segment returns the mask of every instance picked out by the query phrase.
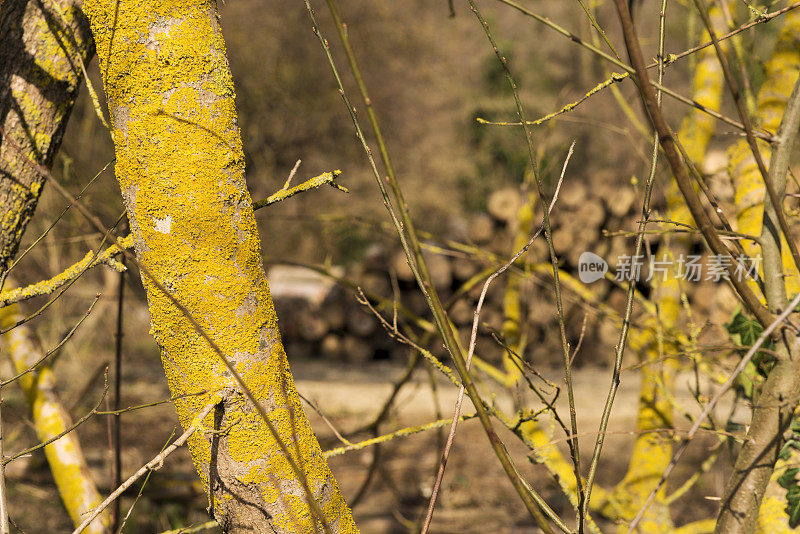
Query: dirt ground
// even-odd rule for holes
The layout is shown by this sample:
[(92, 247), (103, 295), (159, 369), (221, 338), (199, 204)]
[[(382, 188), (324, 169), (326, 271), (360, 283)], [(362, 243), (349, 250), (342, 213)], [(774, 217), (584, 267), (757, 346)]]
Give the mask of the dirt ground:
[[(432, 532), (443, 533), (499, 532), (516, 533), (538, 533), (501, 469), (477, 420), (461, 423), (445, 479), (444, 488), (434, 516)], [(409, 532), (426, 508), (446, 429), (397, 439), (380, 447), (378, 467), (365, 493), (356, 503), (354, 511), (358, 524), (364, 533)], [(299, 391), (323, 411), (337, 428), (353, 442), (371, 437), (347, 434), (370, 420), (380, 408), (404, 368), (396, 363), (378, 362), (362, 365), (310, 361), (292, 363)], [(208, 521), (205, 498), (197, 482), (185, 448), (170, 457), (163, 468), (151, 476), (126, 525), (125, 532), (161, 532)], [(42, 454), (36, 454), (9, 464), (10, 507), (13, 518), (23, 532), (70, 532), (70, 522), (60, 502)], [(124, 415), (124, 472), (126, 476), (154, 456), (178, 429), (172, 406), (167, 404)], [(624, 373), (611, 421), (599, 473), (600, 484), (611, 485), (621, 478), (633, 438), (628, 430), (634, 428), (639, 376), (634, 372)], [(608, 368), (578, 368), (574, 378), (583, 457), (589, 457), (611, 374)], [(436, 419), (435, 403), (426, 372), (419, 370), (414, 381), (402, 390), (395, 410), (380, 429), (383, 433)], [(505, 429), (499, 432), (524, 474), (568, 522), (573, 516), (568, 504), (541, 467), (526, 461), (527, 449)], [(348, 501), (354, 502), (369, 470), (376, 449), (370, 448), (332, 458), (330, 463)], [(725, 473), (712, 471), (676, 507), (676, 523), (712, 516), (715, 503), (702, 497), (719, 495)], [(80, 428), (87, 458), (104, 493), (108, 490), (107, 428), (102, 418), (94, 418)], [(23, 398), (10, 391), (3, 411), (12, 451), (28, 440), (18, 440), (28, 432)], [(140, 380), (125, 391), (131, 404), (169, 397), (165, 384), (153, 368), (153, 380)], [(692, 447), (673, 478), (673, 486), (686, 478), (692, 465), (698, 465), (706, 450), (702, 440)], [(310, 408), (306, 410), (326, 450), (339, 445), (329, 426)], [(437, 385), (440, 416), (451, 414), (457, 391), (442, 380)], [(676, 400), (693, 413), (698, 412), (689, 393), (689, 376), (679, 379)], [(123, 516), (132, 504), (141, 486), (137, 484), (122, 502)], [(512, 404), (508, 395), (498, 393), (493, 400), (507, 411)], [(552, 371), (549, 378), (558, 381), (558, 371)], [(473, 412), (467, 401), (463, 413)], [(75, 409), (79, 413), (88, 409), (84, 406)]]

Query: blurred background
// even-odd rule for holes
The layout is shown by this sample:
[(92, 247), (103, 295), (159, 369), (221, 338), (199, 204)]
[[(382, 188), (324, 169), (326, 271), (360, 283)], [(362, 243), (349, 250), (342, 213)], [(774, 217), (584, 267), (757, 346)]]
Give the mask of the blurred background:
[[(371, 312), (355, 299), (355, 288), (363, 287), (391, 320), (393, 300), (402, 309), (401, 324), (431, 317), (415, 284), (302, 1), (240, 0), (219, 5), (236, 87), (240, 125), (247, 158), (247, 181), (254, 201), (280, 190), (298, 158), (302, 161), (292, 184), (337, 168), (349, 194), (327, 187), (307, 192), (257, 212), (263, 251), (287, 352), (301, 391), (345, 433), (371, 422), (409, 361), (410, 349), (390, 337)], [(463, 292), (465, 281), (511, 255), (522, 184), (529, 169), (526, 143), (519, 127), (485, 125), (475, 120), (516, 121), (514, 102), (503, 73), (475, 17), (459, 1), (453, 18), (446, 1), (371, 2), (340, 0), (339, 4), (411, 212), (424, 240), (434, 279), (445, 300), (459, 296), (450, 313), (466, 342), (481, 284)], [(570, 112), (534, 128), (537, 160), (548, 194), (552, 194), (571, 142), (576, 145), (553, 216), (555, 246), (565, 272), (575, 275), (579, 254), (589, 250), (609, 260), (613, 272), (618, 256), (631, 253), (650, 161), (651, 141), (631, 123), (608, 88)], [(480, 3), (515, 77), (530, 120), (542, 117), (577, 99), (610, 75), (609, 66), (544, 26), (496, 2)], [(432, 432), (333, 459), (334, 472), (351, 502), (369, 476), (370, 484), (357, 501), (355, 516), (365, 532), (407, 532), (426, 505), (439, 455), (441, 434)], [(61, 395), (76, 419), (92, 408), (102, 394), (104, 369), (113, 360), (118, 273), (99, 267), (86, 273), (34, 326), (46, 348), (54, 346), (79, 319), (97, 293), (103, 293), (95, 310), (56, 358)], [(448, 470), (445, 492), (434, 523), (434, 532), (534, 532), (475, 423), (465, 423)], [(581, 421), (594, 429), (619, 333), (604, 310), (623, 311), (624, 287), (606, 281), (591, 285), (592, 296), (565, 290), (566, 333), (573, 348), (583, 339), (576, 361)], [(158, 532), (207, 521), (206, 504), (186, 451), (180, 451), (147, 482), (125, 531)], [(137, 271), (125, 277), (123, 407), (169, 398), (156, 345), (148, 334), (149, 314)], [(532, 266), (521, 280), (526, 360), (547, 376), (559, 380), (560, 345), (546, 245), (539, 239), (524, 258)], [(113, 158), (113, 145), (97, 118), (84, 87), (53, 171), (76, 193)], [(69, 212), (12, 273), (20, 286), (54, 276), (101, 244), (101, 237), (77, 214)], [(9, 464), (13, 504), (32, 511), (16, 520), (26, 532), (62, 531), (70, 528), (41, 453)], [(178, 426), (170, 403), (123, 415), (123, 473), (129, 473), (158, 453)], [(456, 392), (421, 366), (381, 429), (385, 431), (449, 415)], [(726, 285), (703, 282), (686, 286), (702, 344), (727, 342), (723, 326), (737, 307)], [(502, 328), (505, 278), (489, 289), (476, 350), (485, 361), (498, 364), (503, 351), (490, 334)], [(103, 492), (110, 488), (107, 421), (97, 416), (78, 429), (90, 465)], [(737, 136), (722, 124), (701, 167), (724, 207), (731, 209), (733, 191), (725, 169), (724, 150)], [(13, 387), (3, 391), (7, 450), (22, 448), (34, 440), (23, 395)], [(700, 23), (683, 2), (669, 3), (666, 51), (679, 52), (699, 42)], [(124, 211), (111, 165), (85, 193), (85, 202), (110, 226)], [(589, 42), (592, 30), (578, 2), (521, 1)], [(627, 369), (611, 429), (630, 428), (635, 416), (638, 375)], [(22, 247), (31, 244), (63, 209), (63, 200), (46, 189)], [(636, 13), (647, 58), (655, 57), (659, 2), (644, 0)], [(778, 26), (763, 25), (742, 39), (755, 63), (774, 40)], [(664, 81), (672, 88), (687, 95), (692, 58), (669, 67)], [(597, 1), (597, 18), (619, 50), (623, 49), (612, 4)], [(347, 65), (326, 9), (320, 3), (317, 13), (341, 71)], [(619, 480), (627, 454), (611, 453), (601, 462), (601, 482)], [(526, 464), (525, 472), (555, 502), (570, 507), (543, 473)], [(677, 509), (686, 521), (709, 514), (702, 499), (684, 499)], [(638, 120), (645, 124), (632, 82), (616, 85)], [(307, 409), (326, 449), (337, 443), (326, 423)], [(670, 176), (661, 169), (654, 193), (653, 208), (663, 209), (663, 189)], [(666, 115), (677, 126), (687, 107), (665, 98)], [(723, 468), (694, 489), (699, 494), (724, 482)], [(365, 124), (367, 119), (350, 75), (344, 83)], [(611, 435), (612, 449), (629, 450), (631, 437)], [(431, 341), (428, 349), (448, 363), (440, 341)], [(94, 87), (101, 88), (96, 60), (89, 67)], [(651, 236), (647, 243), (655, 253), (664, 237)], [(497, 402), (510, 407), (514, 401), (498, 392)], [(136, 498), (135, 492), (123, 500), (123, 514)], [(46, 301), (38, 299), (25, 305), (30, 312)], [(694, 252), (706, 255), (696, 238)]]

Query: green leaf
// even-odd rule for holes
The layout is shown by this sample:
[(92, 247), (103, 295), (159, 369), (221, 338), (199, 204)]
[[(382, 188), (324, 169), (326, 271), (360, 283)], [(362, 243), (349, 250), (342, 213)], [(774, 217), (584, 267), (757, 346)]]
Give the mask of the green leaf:
[(790, 441), (784, 444), (779, 453), (779, 458), (784, 461), (788, 461), (791, 456), (792, 448), (795, 448)]
[(732, 337), (737, 336), (740, 345), (748, 347), (752, 346), (756, 341), (763, 331), (763, 328), (759, 322), (754, 319), (748, 317), (738, 310), (732, 319), (730, 323), (725, 324), (725, 328)]
[(800, 417), (795, 417), (790, 424), (790, 428), (793, 433), (800, 434)]
[(779, 485), (787, 490), (786, 495), (786, 511), (789, 518), (789, 523), (790, 527), (794, 528), (800, 525), (800, 486), (796, 477), (800, 472), (800, 468), (789, 468), (777, 480)]
[(787, 511), (789, 514), (789, 526), (792, 528), (796, 528), (800, 523), (800, 500), (797, 501), (793, 507), (788, 507)]
[(780, 486), (790, 491), (794, 488), (800, 491), (800, 487), (798, 487), (797, 482), (795, 478), (798, 472), (800, 472), (800, 468), (789, 468), (779, 477), (777, 481)]
[[(760, 351), (754, 355), (737, 381), (744, 395), (751, 400), (755, 398), (763, 380), (767, 377), (774, 363), (774, 357), (764, 352)], [(730, 322), (724, 325), (732, 340), (736, 344), (746, 348), (753, 346), (763, 331), (762, 325), (756, 320), (745, 315), (741, 310), (737, 310)], [(762, 346), (766, 349), (774, 348), (771, 340), (767, 340)], [(739, 352), (744, 355), (744, 349)]]

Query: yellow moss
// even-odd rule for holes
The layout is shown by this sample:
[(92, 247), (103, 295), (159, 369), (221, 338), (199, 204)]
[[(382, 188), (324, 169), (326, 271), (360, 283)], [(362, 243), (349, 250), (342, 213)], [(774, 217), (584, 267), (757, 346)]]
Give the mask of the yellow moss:
[[(117, 160), (116, 171), (132, 223), (137, 258), (192, 314), (232, 362), (255, 395), (261, 398), (283, 442), (300, 452), (300, 462), (314, 494), (328, 493), (321, 504), (341, 532), (355, 532), (355, 525), (302, 410), (278, 335), (276, 316), (262, 267), (259, 237), (244, 180), (244, 158), (235, 114), (233, 86), (213, 3), (202, 1), (122, 1), (88, 0), (83, 7), (93, 28), (111, 112)], [(232, 424), (224, 443), (237, 480), (258, 490), (272, 515), (273, 528), (286, 528), (298, 519), (308, 527), (308, 506), (288, 462), (255, 410), (238, 394), (227, 395), (225, 424)], [(235, 387), (223, 363), (177, 307), (145, 277), (152, 320), (151, 332), (160, 346), (168, 382), (173, 395)], [(207, 488), (211, 449), (209, 439), (198, 432), (188, 441), (193, 460)], [(208, 400), (202, 395), (176, 400), (177, 413), (185, 428)], [(280, 481), (283, 507), (277, 499), (271, 478)], [(229, 508), (225, 499), (215, 499), (218, 514)], [(203, 424), (211, 427), (211, 414)]]

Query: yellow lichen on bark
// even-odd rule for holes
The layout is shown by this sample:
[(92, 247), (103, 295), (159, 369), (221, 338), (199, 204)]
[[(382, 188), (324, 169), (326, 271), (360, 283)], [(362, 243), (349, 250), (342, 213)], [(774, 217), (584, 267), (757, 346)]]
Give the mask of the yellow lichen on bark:
[(6, 140), (0, 143), (0, 273), (6, 269), (15, 255), (22, 235), (33, 214), (44, 184), (44, 177), (29, 162), (50, 166), (59, 145), (82, 78), (79, 61), (87, 61), (95, 53), (86, 21), (79, 9), (80, 0), (64, 0), (57, 9), (53, 2), (31, 2), (19, 0), (9, 0), (3, 4), (0, 22), (0, 125), (16, 147)]
[[(783, 113), (800, 69), (800, 12), (794, 10), (787, 13), (772, 55), (764, 66), (765, 77), (757, 97), (759, 127), (775, 134), (779, 126)], [(765, 188), (763, 180), (746, 140), (740, 140), (729, 149), (729, 171), (734, 185), (738, 232), (757, 236), (761, 233), (764, 205)], [(791, 296), (796, 295), (800, 288), (797, 272), (783, 236), (782, 237), (782, 257), (787, 293)], [(749, 256), (756, 257), (761, 253), (757, 244), (748, 240), (742, 240), (742, 245)], [(758, 141), (765, 164), (769, 164), (770, 147), (766, 142)]]
[[(84, 516), (102, 501), (85, 461), (77, 434), (73, 431), (43, 448), (60, 495), (74, 525), (79, 525), (83, 520)], [(70, 416), (61, 403), (55, 391), (55, 377), (51, 368), (45, 363), (20, 378), (18, 382), (25, 393), (30, 407), (37, 437), (42, 443), (68, 430), (73, 424)], [(23, 325), (12, 330), (4, 335), (5, 346), (16, 372), (21, 373), (42, 359), (44, 355), (35, 340), (30, 329)], [(7, 329), (22, 318), (18, 304), (0, 308), (0, 328)], [(109, 531), (110, 519), (107, 513), (101, 513), (84, 532), (88, 534), (103, 534)]]
[[(763, 499), (759, 509), (759, 515), (756, 525), (755, 534), (787, 534), (796, 533), (797, 529), (789, 526), (787, 519), (786, 506), (787, 506), (785, 497), (782, 493), (784, 490), (771, 480), (768, 492)], [(782, 473), (783, 471), (776, 463), (776, 472)]]
[[(244, 179), (244, 159), (234, 104), (234, 91), (214, 3), (205, 1), (124, 1), (89, 0), (84, 7), (94, 34), (110, 108), (117, 161), (116, 170), (129, 215), (138, 259), (168, 291), (184, 305), (225, 354), (266, 409), (281, 438), (305, 473), (310, 487), (333, 530), (340, 532), (356, 532), (355, 525), (300, 405), (279, 336), (276, 317), (262, 265), (259, 236)], [(209, 392), (175, 401), (179, 417), (185, 428), (214, 392), (223, 392), (222, 414), (210, 415), (205, 425), (231, 426), (224, 434), (193, 435), (189, 443), (195, 465), (209, 491), (215, 516), (225, 530), (251, 529), (255, 532), (306, 532), (314, 529), (307, 498), (289, 463), (258, 414), (235, 385), (221, 360), (177, 307), (145, 276), (153, 335), (160, 346), (168, 382), (173, 394)]]
[[(667, 254), (657, 259), (667, 261), (669, 266), (666, 276), (659, 280), (659, 274), (651, 281), (653, 298), (657, 305), (658, 315), (647, 320), (648, 328), (630, 334), (629, 347), (637, 353), (644, 364), (642, 369), (636, 428), (638, 433), (624, 478), (615, 488), (604, 509), (605, 515), (613, 515), (629, 521), (640, 511), (672, 458), (672, 439), (657, 430), (673, 427), (673, 407), (671, 402), (674, 375), (681, 365), (675, 355), (682, 351), (676, 330), (681, 314), (681, 289), (676, 268), (678, 259), (689, 251), (687, 238), (675, 237), (666, 243)], [(699, 51), (692, 84), (693, 99), (708, 109), (719, 109), (724, 87), (723, 72), (712, 46)], [(716, 119), (693, 108), (685, 117), (678, 132), (678, 137), (688, 156), (696, 164), (700, 164), (705, 156), (708, 145), (716, 129)], [(669, 505), (665, 502), (666, 487), (662, 487), (637, 528), (644, 533), (664, 533), (674, 531)], [(666, 188), (666, 220), (691, 226), (693, 219), (675, 181), (671, 179)], [(709, 11), (714, 27), (723, 28), (722, 12), (715, 4)], [(701, 38), (702, 43), (710, 39), (707, 30)], [(619, 532), (627, 532), (627, 524), (619, 527)]]
[[(791, 92), (800, 72), (800, 14), (795, 10), (787, 13), (771, 56), (764, 66), (764, 80), (757, 96), (758, 123), (761, 128), (774, 133), (778, 129)], [(760, 235), (762, 231), (765, 191), (763, 179), (746, 141), (741, 140), (729, 149), (729, 170), (734, 186), (738, 230), (745, 234)], [(759, 534), (769, 534), (795, 531), (788, 525), (785, 492), (776, 482), (789, 462), (779, 459), (776, 464), (759, 511), (755, 532)], [(781, 253), (787, 294), (794, 297), (800, 289), (800, 281), (785, 240), (785, 236), (781, 236)], [(760, 253), (760, 247), (755, 243), (743, 240), (742, 244), (749, 255), (757, 257)], [(769, 164), (770, 147), (766, 143), (758, 141), (765, 164)]]

